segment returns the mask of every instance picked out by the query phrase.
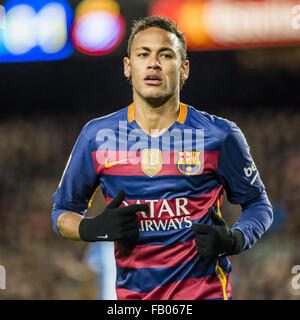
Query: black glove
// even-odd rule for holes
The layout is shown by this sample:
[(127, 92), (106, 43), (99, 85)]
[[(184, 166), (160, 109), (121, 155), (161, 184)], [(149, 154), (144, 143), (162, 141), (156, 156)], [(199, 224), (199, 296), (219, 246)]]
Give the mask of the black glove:
[(241, 231), (237, 230), (233, 230), (229, 228), (225, 220), (218, 215), (215, 211), (214, 208), (210, 207), (208, 213), (211, 219), (215, 225), (212, 226), (204, 224), (198, 223), (193, 223), (191, 228), (196, 234), (195, 240), (199, 254), (204, 257), (221, 258), (230, 255), (237, 254), (241, 252), (244, 246), (244, 237)]
[(149, 206), (146, 204), (139, 204), (131, 205), (119, 208), (125, 197), (125, 191), (120, 190), (116, 198), (108, 204), (103, 212), (95, 217), (88, 217), (81, 220), (79, 227), (79, 234), (81, 239), (88, 242), (103, 241), (107, 241), (128, 240), (128, 242), (133, 243), (137, 240), (139, 231), (136, 212), (149, 210)]

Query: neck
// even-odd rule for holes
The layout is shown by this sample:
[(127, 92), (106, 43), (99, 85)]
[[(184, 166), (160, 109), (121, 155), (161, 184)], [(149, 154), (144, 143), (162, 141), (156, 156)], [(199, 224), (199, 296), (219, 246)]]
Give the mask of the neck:
[(134, 106), (134, 116), (135, 120), (140, 127), (149, 135), (153, 136), (157, 136), (161, 134), (165, 131), (178, 119), (180, 111), (179, 102), (179, 96), (173, 96), (168, 100), (158, 105), (154, 105), (143, 99), (138, 95), (134, 94), (133, 98)]

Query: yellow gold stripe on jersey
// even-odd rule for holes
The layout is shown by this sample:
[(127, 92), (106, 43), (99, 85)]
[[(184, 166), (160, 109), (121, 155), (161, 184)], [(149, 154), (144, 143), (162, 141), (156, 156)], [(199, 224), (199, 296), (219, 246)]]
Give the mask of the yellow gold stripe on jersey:
[(227, 279), (225, 274), (223, 270), (220, 266), (218, 262), (217, 262), (215, 270), (220, 281), (222, 286), (224, 300), (228, 300), (228, 297), (226, 291), (227, 283)]
[(217, 213), (221, 218), (222, 216), (220, 208), (220, 193), (217, 199)]
[[(216, 267), (215, 269), (218, 277), (221, 283), (223, 292), (224, 300), (228, 300), (228, 297), (226, 292), (227, 280), (226, 276), (223, 270), (220, 266), (218, 262), (217, 261)], [(220, 208), (220, 194), (217, 199), (217, 213), (221, 218), (222, 216)]]
[(93, 199), (96, 193), (100, 186), (99, 184), (98, 186), (95, 190), (92, 196), (89, 201), (88, 206), (88, 208), (90, 208), (92, 204)]

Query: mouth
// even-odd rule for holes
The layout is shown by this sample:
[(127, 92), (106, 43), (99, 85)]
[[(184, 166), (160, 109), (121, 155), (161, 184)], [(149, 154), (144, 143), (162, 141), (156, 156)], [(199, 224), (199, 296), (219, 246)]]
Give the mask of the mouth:
[(148, 85), (153, 85), (157, 86), (161, 84), (162, 84), (162, 79), (157, 75), (148, 75), (144, 78), (144, 82)]

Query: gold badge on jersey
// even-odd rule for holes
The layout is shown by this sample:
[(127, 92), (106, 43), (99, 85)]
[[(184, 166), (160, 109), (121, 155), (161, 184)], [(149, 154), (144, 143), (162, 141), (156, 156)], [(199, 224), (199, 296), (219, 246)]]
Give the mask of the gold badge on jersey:
[(200, 160), (200, 152), (192, 151), (185, 151), (181, 152), (178, 152), (178, 154), (177, 167), (180, 172), (186, 175), (193, 175), (199, 173), (199, 172), (201, 168), (202, 164)]
[(152, 176), (156, 175), (162, 168), (162, 157), (161, 150), (157, 149), (143, 149), (142, 152), (141, 167), (145, 174), (146, 174), (151, 177)]

